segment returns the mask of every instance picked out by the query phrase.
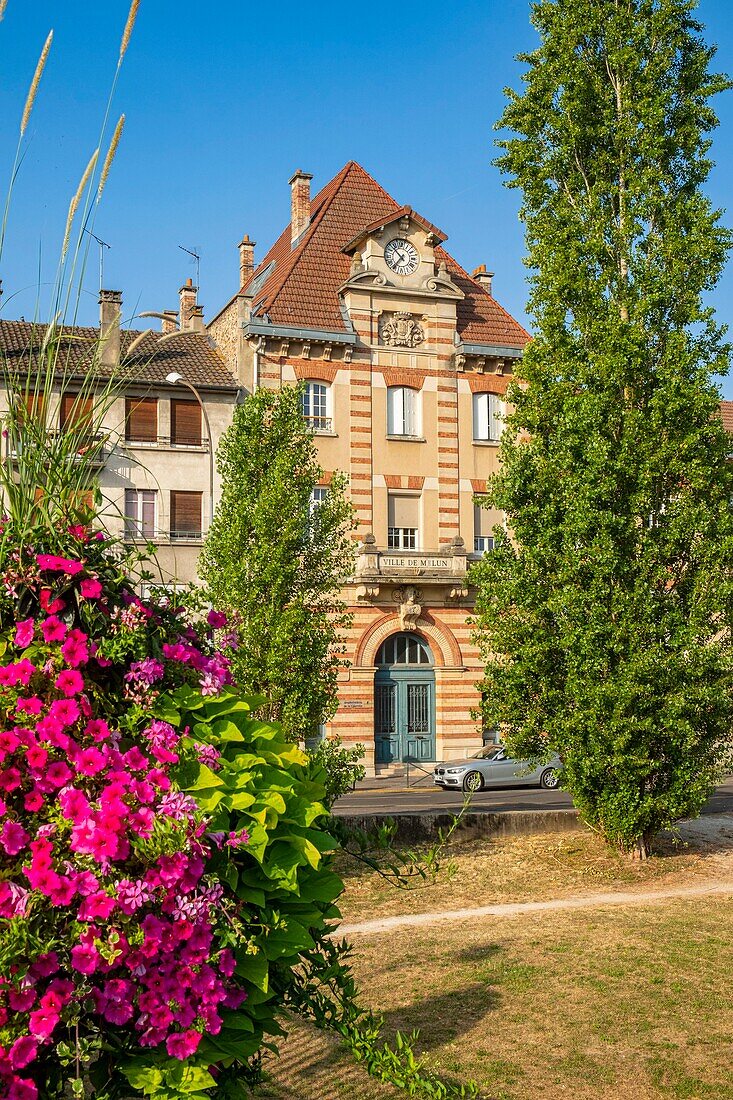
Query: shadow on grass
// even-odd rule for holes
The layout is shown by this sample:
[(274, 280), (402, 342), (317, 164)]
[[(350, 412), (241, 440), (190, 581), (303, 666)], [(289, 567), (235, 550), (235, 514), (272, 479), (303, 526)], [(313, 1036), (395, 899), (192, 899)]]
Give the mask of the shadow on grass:
[(420, 1035), (415, 1047), (416, 1051), (430, 1051), (455, 1040), (485, 1020), (498, 1009), (500, 999), (497, 990), (486, 982), (477, 981), (469, 984), (462, 984), (458, 989), (448, 990), (443, 994), (422, 998), (408, 1005), (385, 1012), (384, 1017), (387, 1032), (390, 1036), (399, 1030), (405, 1035), (419, 1029)]

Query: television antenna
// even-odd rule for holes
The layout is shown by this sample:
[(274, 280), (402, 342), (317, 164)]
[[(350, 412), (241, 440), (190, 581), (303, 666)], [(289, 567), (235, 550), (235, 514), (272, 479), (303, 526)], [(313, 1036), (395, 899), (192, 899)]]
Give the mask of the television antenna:
[(96, 241), (99, 247), (99, 287), (100, 293), (104, 285), (104, 251), (105, 247), (108, 251), (111, 247), (110, 243), (104, 241), (90, 230), (85, 228), (83, 231), (86, 233)]
[(201, 256), (195, 249), (193, 250), (180, 245), (178, 247), (192, 257), (196, 266), (196, 284), (197, 288), (200, 288), (200, 264)]

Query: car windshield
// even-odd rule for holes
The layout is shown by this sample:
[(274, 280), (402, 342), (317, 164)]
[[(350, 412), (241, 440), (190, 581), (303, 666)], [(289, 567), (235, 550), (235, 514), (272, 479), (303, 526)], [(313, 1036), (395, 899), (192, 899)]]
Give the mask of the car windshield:
[(474, 754), (472, 758), (477, 759), (493, 759), (503, 750), (501, 746), (491, 745), (487, 745)]

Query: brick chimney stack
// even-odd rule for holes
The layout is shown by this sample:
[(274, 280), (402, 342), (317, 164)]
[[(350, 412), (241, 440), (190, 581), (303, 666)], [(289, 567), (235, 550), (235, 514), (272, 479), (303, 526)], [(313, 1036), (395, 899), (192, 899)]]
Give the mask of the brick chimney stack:
[(244, 288), (251, 277), (255, 268), (254, 251), (256, 246), (256, 242), (250, 240), (249, 235), (245, 235), (239, 245), (240, 269), (240, 288)]
[(193, 331), (203, 333), (205, 332), (204, 313), (202, 306), (197, 304), (193, 308), (190, 324), (190, 329)]
[(299, 169), (290, 180), (291, 194), (291, 246), (292, 248), (308, 227), (310, 223), (310, 183), (313, 177)]
[(120, 357), (120, 325), (122, 306), (122, 295), (120, 291), (101, 289), (99, 301), (100, 311), (100, 362), (103, 367), (115, 368), (119, 365)]
[(179, 290), (180, 309), (179, 313), (180, 321), (180, 331), (187, 331), (194, 327), (192, 322), (197, 303), (197, 294), (198, 288), (193, 286), (190, 276)]
[(168, 334), (177, 331), (178, 325), (178, 312), (175, 310), (164, 310), (163, 312), (164, 316), (161, 324), (162, 334)]
[(488, 294), (492, 295), (492, 281), (494, 276), (494, 272), (488, 272), (485, 264), (481, 264), (476, 268), (472, 274), (473, 280), (477, 282), (486, 290)]

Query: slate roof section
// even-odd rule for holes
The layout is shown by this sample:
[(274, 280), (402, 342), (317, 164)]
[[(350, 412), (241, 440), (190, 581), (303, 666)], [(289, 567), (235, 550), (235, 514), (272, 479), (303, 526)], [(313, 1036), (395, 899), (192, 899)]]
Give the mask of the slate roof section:
[[(270, 264), (274, 264), (253, 300), (253, 316), (261, 320), (266, 313), (273, 324), (338, 332), (348, 331), (339, 303), (338, 290), (349, 279), (350, 259), (343, 249), (368, 227), (381, 224), (407, 208), (400, 206), (357, 162), (351, 161), (311, 200), (311, 224), (293, 249), (289, 224), (258, 266), (243, 290), (247, 292)], [(441, 247), (436, 247), (435, 256), (438, 263), (444, 258), (451, 276), (467, 297), (457, 304), (459, 337), (464, 343), (501, 346), (522, 349), (531, 338), (525, 329)]]
[[(237, 391), (237, 381), (220, 353), (212, 347), (206, 334), (190, 332), (178, 333), (162, 339), (160, 333), (148, 332), (134, 349), (129, 360), (124, 359), (126, 350), (140, 335), (140, 331), (123, 329), (121, 333), (121, 369), (118, 378), (131, 384), (148, 385), (167, 385), (165, 376), (174, 371), (198, 388)], [(39, 352), (47, 327), (23, 321), (0, 320), (0, 365), (22, 372), (31, 364), (37, 369)], [(71, 326), (64, 330), (64, 338), (58, 354), (57, 370), (73, 377), (84, 377), (90, 364), (94, 346), (99, 337), (99, 328)], [(101, 377), (111, 377), (110, 370), (98, 364), (95, 372)]]

